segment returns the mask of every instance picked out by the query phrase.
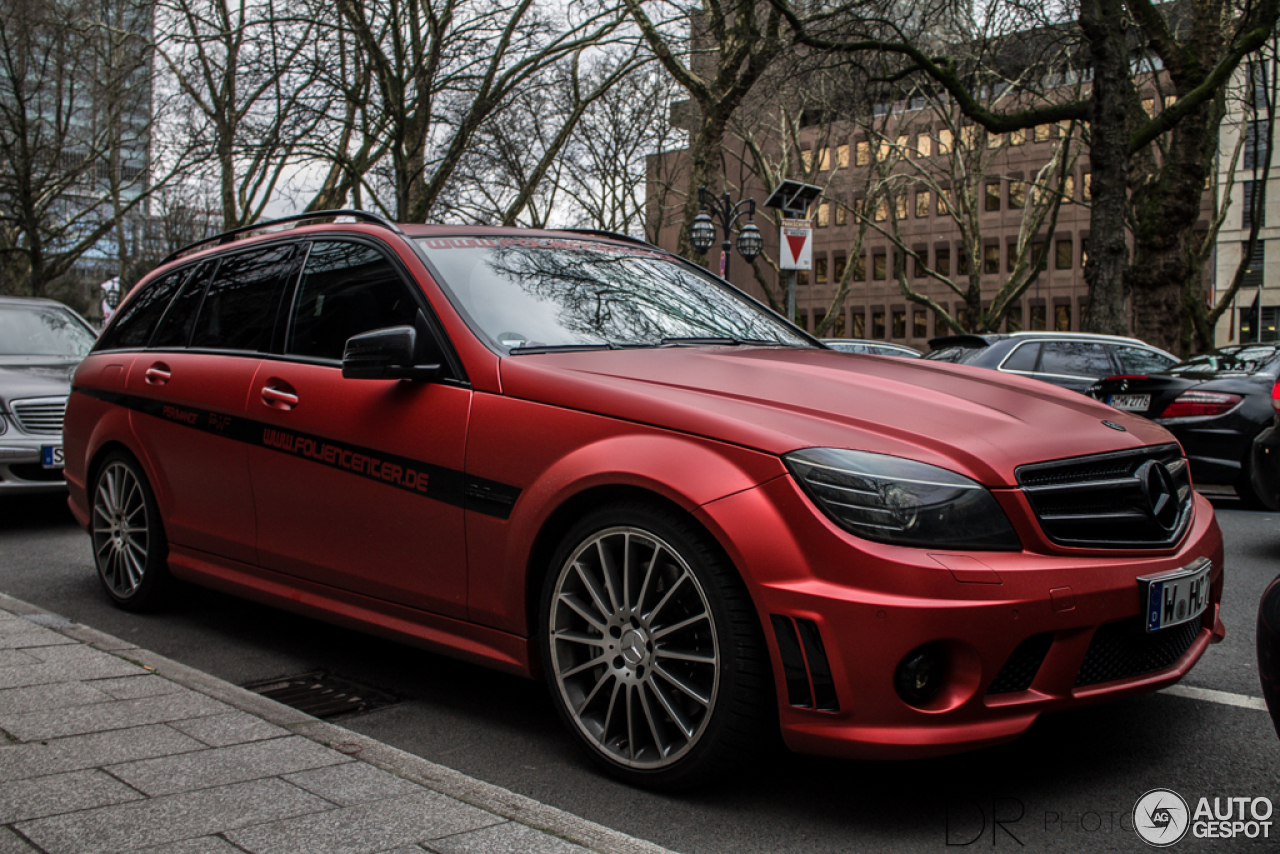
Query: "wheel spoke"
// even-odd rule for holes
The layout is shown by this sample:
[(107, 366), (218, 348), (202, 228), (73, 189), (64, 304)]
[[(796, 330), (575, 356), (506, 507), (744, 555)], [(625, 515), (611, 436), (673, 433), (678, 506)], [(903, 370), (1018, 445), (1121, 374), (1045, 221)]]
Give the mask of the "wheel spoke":
[(655, 577), (658, 560), (661, 554), (661, 549), (655, 547), (648, 563), (645, 569), (645, 573), (641, 588), (638, 595), (634, 606), (636, 611), (643, 613), (645, 601), (648, 595), (651, 583)]
[(605, 646), (605, 642), (603, 638), (580, 632), (563, 630), (555, 632), (552, 636), (554, 641), (561, 641), (603, 648)]
[(691, 685), (684, 680), (668, 671), (659, 665), (655, 665), (654, 672), (695, 701), (704, 706), (709, 706), (710, 698), (708, 694)]
[(717, 659), (714, 654), (676, 650), (664, 647), (657, 647), (654, 652), (655, 658), (684, 661), (698, 664), (713, 665), (717, 663)]
[[(577, 707), (574, 711), (575, 715), (581, 717), (582, 713), (592, 702), (600, 691), (600, 689), (615, 677), (607, 668), (582, 702)], [(607, 731), (608, 721), (606, 717), (606, 729)]]
[(688, 573), (686, 569), (669, 589), (657, 605), (647, 616), (648, 620), (651, 622), (657, 619), (657, 617), (675, 595), (688, 577)]
[(600, 615), (606, 619), (613, 613), (606, 604), (597, 583), (580, 561), (576, 561), (573, 568), (587, 590)]
[(564, 593), (560, 593), (560, 600), (586, 621), (602, 635), (607, 631), (607, 627), (605, 623), (588, 612), (584, 606), (578, 604), (575, 597)]
[(649, 704), (643, 682), (636, 690), (640, 706), (655, 747), (659, 756), (664, 758), (669, 752), (669, 748), (659, 730), (659, 724), (655, 719)]
[(676, 709), (670, 699), (661, 689), (656, 680), (651, 680), (646, 684), (650, 691), (655, 697), (667, 715), (680, 730), (687, 741), (695, 732), (693, 724), (686, 720), (683, 714)]
[(666, 636), (682, 630), (702, 621), (709, 621), (709, 614), (703, 613), (694, 615), (671, 626), (667, 626), (653, 631), (652, 636), (655, 641)]
[(621, 601), (616, 588), (616, 578), (617, 572), (616, 561), (612, 552), (606, 545), (606, 540), (602, 538), (596, 544), (602, 578), (609, 599), (610, 609), (609, 613), (617, 613), (621, 607)]

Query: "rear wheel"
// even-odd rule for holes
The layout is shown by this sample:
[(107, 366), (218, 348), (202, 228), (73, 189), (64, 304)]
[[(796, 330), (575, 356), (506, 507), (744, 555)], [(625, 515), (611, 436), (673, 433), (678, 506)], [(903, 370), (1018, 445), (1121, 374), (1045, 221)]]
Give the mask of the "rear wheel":
[(588, 753), (612, 774), (633, 784), (657, 788), (687, 786), (725, 774), (759, 753), (772, 740), (760, 737), (772, 722), (771, 678), (755, 611), (739, 577), (708, 535), (681, 513), (643, 504), (618, 504), (592, 512), (570, 531), (558, 550), (544, 586), (541, 607), (541, 654), (550, 689), (559, 711)]
[(167, 565), (167, 545), (154, 496), (136, 459), (118, 450), (106, 458), (94, 478), (91, 521), (90, 527), (98, 576), (106, 592), (115, 604), (127, 610), (140, 611), (152, 609), (161, 603), (168, 589), (170, 581)]

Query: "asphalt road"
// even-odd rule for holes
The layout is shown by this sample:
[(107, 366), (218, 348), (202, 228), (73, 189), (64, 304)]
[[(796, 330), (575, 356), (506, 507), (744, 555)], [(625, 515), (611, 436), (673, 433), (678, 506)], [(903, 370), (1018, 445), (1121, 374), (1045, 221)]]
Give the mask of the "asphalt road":
[[(1196, 808), (1200, 798), (1269, 798), (1277, 807), (1267, 839), (1183, 839), (1172, 851), (1280, 851), (1280, 743), (1265, 711), (1162, 693), (1042, 718), (1029, 734), (1011, 744), (945, 759), (891, 763), (850, 762), (794, 755), (762, 746), (761, 762), (750, 772), (711, 790), (667, 796), (629, 789), (599, 775), (579, 753), (558, 721), (542, 686), (202, 589), (190, 589), (161, 615), (134, 616), (110, 607), (93, 574), (87, 536), (75, 526), (61, 499), (0, 500), (0, 590), (238, 684), (322, 669), (389, 692), (399, 700), (391, 705), (337, 722), (384, 742), (611, 827), (687, 854), (979, 851), (1148, 851), (1132, 829), (1131, 814), (1138, 797), (1155, 788), (1171, 788)], [(1258, 598), (1280, 568), (1280, 515), (1240, 511), (1230, 499), (1216, 499), (1227, 543), (1225, 609), (1227, 640), (1211, 649), (1183, 685), (1247, 697), (1259, 697), (1252, 637)]]

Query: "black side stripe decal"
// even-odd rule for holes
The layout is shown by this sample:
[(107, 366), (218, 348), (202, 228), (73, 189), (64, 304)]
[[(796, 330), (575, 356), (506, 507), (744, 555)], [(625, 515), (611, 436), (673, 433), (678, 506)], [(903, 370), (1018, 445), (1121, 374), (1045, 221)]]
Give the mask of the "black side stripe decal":
[(265, 424), (258, 421), (170, 403), (137, 395), (78, 387), (72, 392), (81, 394), (170, 422), (251, 445), (298, 457), (450, 505), (503, 519), (508, 518), (521, 490), (499, 482), (468, 475), (464, 472), (393, 454)]

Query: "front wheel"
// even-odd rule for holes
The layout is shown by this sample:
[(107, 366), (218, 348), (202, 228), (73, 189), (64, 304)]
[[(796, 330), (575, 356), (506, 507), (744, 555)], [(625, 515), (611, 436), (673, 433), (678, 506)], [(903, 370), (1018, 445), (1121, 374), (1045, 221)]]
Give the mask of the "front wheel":
[(153, 609), (162, 602), (170, 582), (167, 564), (167, 544), (154, 496), (136, 459), (118, 450), (106, 458), (94, 478), (91, 521), (90, 527), (98, 576), (106, 592), (115, 604), (127, 610), (142, 611)]
[(707, 534), (681, 513), (637, 503), (605, 507), (588, 515), (567, 534), (554, 559), (541, 599), (541, 655), (557, 709), (591, 756), (611, 773), (632, 784), (656, 788), (675, 788), (722, 776), (759, 753), (772, 713), (771, 680), (758, 620), (740, 578)]

